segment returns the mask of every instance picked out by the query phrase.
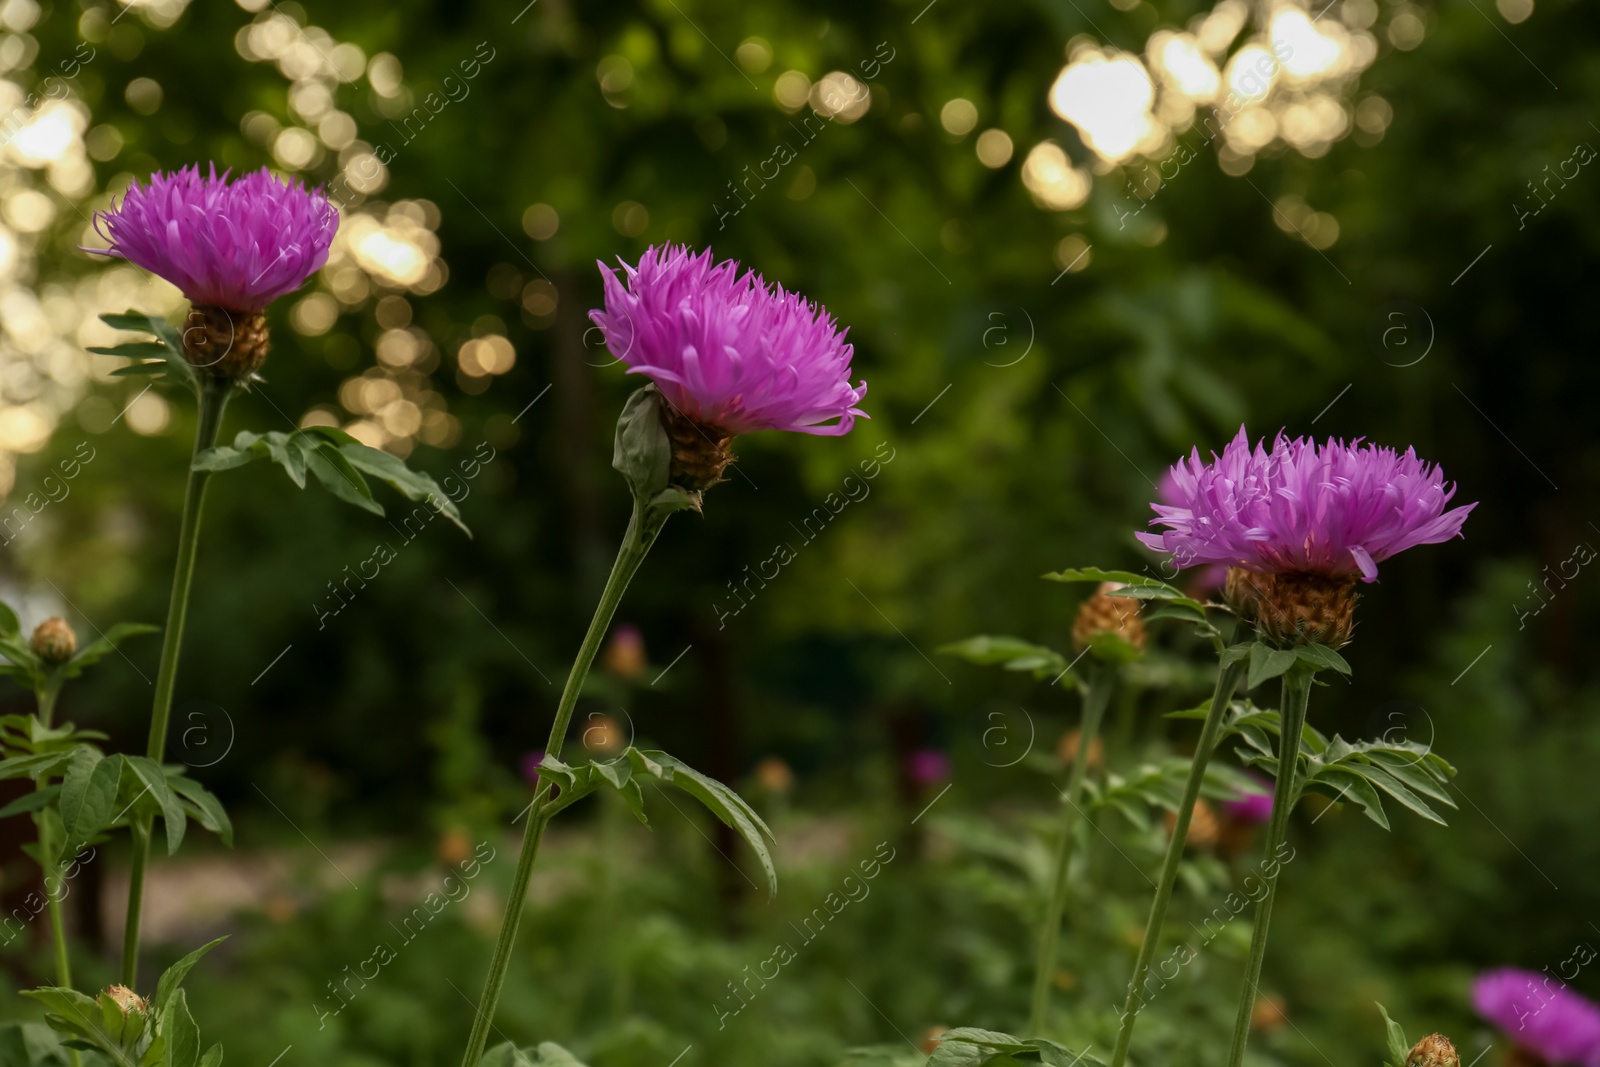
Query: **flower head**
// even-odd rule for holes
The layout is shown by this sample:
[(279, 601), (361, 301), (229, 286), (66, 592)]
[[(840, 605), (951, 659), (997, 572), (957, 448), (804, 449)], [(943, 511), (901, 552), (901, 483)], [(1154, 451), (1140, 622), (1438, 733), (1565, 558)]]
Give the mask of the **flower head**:
[(1265, 823), (1270, 819), (1273, 803), (1273, 785), (1255, 775), (1249, 775), (1260, 783), (1259, 788), (1251, 790), (1239, 790), (1234, 798), (1222, 802), (1222, 806), (1229, 816), (1241, 822), (1250, 823)]
[(1461, 1067), (1461, 1060), (1453, 1044), (1441, 1034), (1434, 1033), (1417, 1042), (1409, 1052), (1403, 1067)]
[(1320, 447), (1310, 439), (1291, 439), (1280, 433), (1268, 453), (1262, 441), (1252, 448), (1243, 426), (1233, 441), (1207, 464), (1196, 451), (1171, 469), (1173, 499), (1152, 506), (1164, 531), (1136, 535), (1149, 547), (1171, 554), (1177, 567), (1218, 563), (1254, 572), (1311, 574), (1327, 577), (1360, 576), (1365, 582), (1376, 580), (1378, 563), (1416, 545), (1442, 542), (1458, 534), (1474, 504), (1444, 510), (1456, 487), (1445, 483), (1439, 467), (1423, 462), (1409, 447), (1403, 454), (1357, 440), (1348, 444), (1331, 438)]
[(605, 293), (605, 309), (590, 312), (611, 351), (631, 369), (652, 379), (673, 409), (715, 437), (772, 429), (838, 436), (851, 430), (867, 387), (849, 385), (853, 347), (825, 310), (729, 260), (714, 264), (710, 249), (694, 255), (684, 246), (657, 246), (646, 251), (635, 268), (623, 263), (624, 280), (601, 264)]
[(907, 775), (912, 782), (923, 786), (935, 784), (948, 778), (950, 771), (950, 757), (941, 750), (930, 748), (919, 748), (908, 754), (905, 761)]
[(77, 640), (74, 632), (66, 621), (58, 617), (50, 617), (41, 622), (31, 636), (30, 645), (32, 651), (48, 664), (55, 665), (63, 663), (74, 655), (77, 649)]
[(149, 1003), (147, 999), (136, 994), (131, 988), (118, 984), (109, 985), (104, 991), (102, 995), (110, 999), (124, 1016), (134, 1013), (143, 1014), (149, 1012)]
[(305, 189), (296, 179), (281, 184), (266, 168), (231, 181), (227, 172), (217, 176), (214, 163), (205, 177), (196, 165), (171, 173), (154, 173), (146, 184), (132, 184), (117, 207), (95, 215), (95, 230), (111, 244), (107, 250), (89, 250), (125, 259), (175, 284), (193, 304), (251, 315), (299, 287), (325, 263), (340, 217), (321, 191)]
[(1511, 1041), (1553, 1065), (1579, 1065), (1583, 1067), (1600, 1067), (1600, 1007), (1553, 979), (1539, 973), (1514, 969), (1503, 969), (1482, 974), (1473, 985), (1473, 1003), (1478, 1014), (1504, 1032)]

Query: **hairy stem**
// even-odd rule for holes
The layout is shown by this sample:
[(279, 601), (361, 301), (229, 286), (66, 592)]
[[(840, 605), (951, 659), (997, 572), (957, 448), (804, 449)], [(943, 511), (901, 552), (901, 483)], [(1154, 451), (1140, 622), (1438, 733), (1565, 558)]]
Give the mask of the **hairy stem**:
[[(624, 593), (665, 522), (665, 515), (652, 515), (647, 507), (636, 499), (633, 514), (606, 585), (564, 686), (546, 747), (547, 757), (558, 758), (582, 687)], [(538, 850), (550, 816), (546, 813), (552, 788), (547, 780), (540, 786), (527, 812), (527, 822), (518, 862), (489, 969), (463, 1059), (463, 1067), (475, 1067), (482, 1058), (515, 943)]]
[(1049, 901), (1040, 933), (1030, 1014), (1030, 1034), (1041, 1034), (1048, 1005), (1051, 979), (1055, 969), (1061, 924), (1068, 894), (1068, 875), (1081, 807), (1083, 783), (1091, 749), (1095, 742), (1114, 683), (1114, 670), (1092, 664), (1087, 672), (1087, 684), (1077, 746), (1066, 790), (1062, 797), (1061, 821)]
[[(163, 760), (176, 677), (196, 557), (205, 492), (211, 473), (193, 469), (192, 462), (188, 475), (179, 536), (177, 558), (153, 701), (147, 755), (158, 764)], [(134, 989), (137, 977), (143, 883), (150, 846), (153, 815), (136, 815), (133, 827), (133, 852), (121, 972), (122, 984)], [(197, 456), (215, 444), (232, 383), (208, 377), (201, 385), (193, 455)]]
[(1137, 1017), (1143, 1006), (1142, 990), (1162, 931), (1196, 802), (1230, 701), (1245, 673), (1243, 661), (1220, 667), (1208, 713), (1202, 728), (1161, 870), (1142, 941), (1130, 979), (1111, 1067), (1123, 1067), (1127, 1058)]
[(1301, 739), (1313, 676), (1309, 672), (1295, 667), (1282, 677), (1282, 731), (1280, 739), (1278, 771), (1265, 849), (1267, 860), (1262, 870), (1266, 891), (1257, 908), (1246, 972), (1236, 1017), (1229, 1060), (1230, 1067), (1241, 1067), (1248, 1040), (1264, 957), (1280, 868), (1277, 855), (1286, 839), (1290, 810), (1293, 800)]

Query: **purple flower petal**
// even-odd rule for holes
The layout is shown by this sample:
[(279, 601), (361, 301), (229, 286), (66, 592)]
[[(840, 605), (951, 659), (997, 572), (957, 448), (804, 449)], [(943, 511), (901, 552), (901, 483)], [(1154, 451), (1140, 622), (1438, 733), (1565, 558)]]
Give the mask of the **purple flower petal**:
[(87, 251), (125, 259), (176, 285), (192, 303), (254, 314), (299, 287), (325, 264), (340, 217), (320, 190), (307, 190), (295, 179), (282, 184), (265, 168), (230, 182), (227, 171), (218, 177), (214, 163), (205, 177), (196, 165), (173, 173), (154, 173), (146, 184), (129, 186), (120, 205), (95, 215), (94, 228), (111, 246)]
[(1499, 1028), (1512, 1042), (1534, 1053), (1554, 1067), (1569, 1065), (1592, 1067), (1600, 1063), (1600, 1007), (1573, 991), (1557, 978), (1535, 972), (1504, 968), (1481, 975), (1473, 985), (1473, 1003), (1479, 1015)]
[(1376, 580), (1378, 563), (1416, 545), (1441, 542), (1457, 535), (1474, 504), (1444, 510), (1456, 487), (1445, 484), (1439, 467), (1425, 463), (1409, 448), (1402, 454), (1357, 440), (1348, 444), (1331, 438), (1319, 448), (1311, 439), (1291, 439), (1280, 432), (1268, 453), (1263, 440), (1252, 447), (1243, 425), (1234, 439), (1207, 463), (1196, 450), (1170, 470), (1158, 492), (1163, 502), (1151, 505), (1157, 516), (1149, 525), (1167, 528), (1159, 532), (1135, 534), (1148, 547), (1171, 554), (1177, 568), (1216, 564), (1269, 573), (1299, 572), (1335, 576), (1359, 574), (1365, 582)]
[(854, 425), (867, 384), (849, 385), (853, 346), (822, 308), (729, 261), (714, 263), (709, 249), (695, 255), (680, 245), (647, 249), (636, 268), (622, 262), (623, 279), (601, 264), (606, 307), (590, 313), (614, 355), (634, 372), (651, 378), (671, 405), (696, 422), (736, 435), (769, 428), (832, 436), (847, 433)]

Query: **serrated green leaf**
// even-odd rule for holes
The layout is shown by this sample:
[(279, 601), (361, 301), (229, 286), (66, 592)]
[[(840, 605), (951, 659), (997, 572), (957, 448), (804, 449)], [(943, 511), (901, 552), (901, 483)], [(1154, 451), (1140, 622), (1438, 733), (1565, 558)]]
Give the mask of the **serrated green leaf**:
[(85, 744), (74, 751), (66, 769), (61, 789), (61, 816), (66, 835), (62, 851), (70, 851), (94, 837), (115, 817), (118, 782), (120, 778), (122, 756), (107, 758)]
[(168, 776), (168, 784), (178, 795), (188, 802), (185, 809), (192, 813), (204, 828), (218, 835), (225, 845), (233, 847), (233, 830), (230, 819), (219, 799), (198, 782), (185, 776), (174, 774)]

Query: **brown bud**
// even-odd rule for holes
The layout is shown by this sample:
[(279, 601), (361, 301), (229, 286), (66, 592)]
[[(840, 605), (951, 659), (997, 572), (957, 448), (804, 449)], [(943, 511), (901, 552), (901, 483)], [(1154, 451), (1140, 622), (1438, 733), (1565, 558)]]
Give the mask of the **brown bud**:
[(1461, 1067), (1461, 1061), (1457, 1052), (1452, 1043), (1441, 1034), (1435, 1033), (1424, 1038), (1415, 1044), (1408, 1055), (1403, 1067)]
[(1230, 567), (1224, 595), (1231, 609), (1243, 619), (1253, 624), (1267, 638), (1282, 645), (1316, 642), (1337, 649), (1349, 643), (1354, 629), (1354, 611), (1358, 596), (1354, 576), (1332, 577), (1306, 573), (1265, 573)]
[(265, 362), (270, 350), (270, 337), (264, 314), (238, 311), (207, 305), (193, 305), (189, 311), (182, 337), (185, 357), (191, 365), (215, 378), (234, 382), (249, 381)]
[(794, 785), (794, 775), (787, 763), (778, 757), (769, 756), (762, 759), (755, 768), (755, 776), (757, 781), (765, 791), (775, 793), (787, 793)]
[(1072, 628), (1072, 636), (1075, 647), (1080, 651), (1087, 647), (1095, 636), (1104, 633), (1116, 634), (1129, 642), (1136, 650), (1143, 651), (1145, 644), (1145, 631), (1139, 613), (1139, 602), (1133, 598), (1110, 596), (1111, 592), (1121, 587), (1118, 583), (1107, 582), (1101, 584), (1096, 593), (1081, 604)]
[(624, 624), (615, 629), (601, 656), (602, 667), (609, 672), (630, 680), (641, 677), (647, 669), (647, 658), (642, 635), (636, 626)]
[(115, 984), (107, 987), (103, 993), (113, 1001), (124, 1016), (134, 1013), (145, 1014), (149, 1009), (149, 1003), (147, 999), (140, 996), (126, 986)]
[(1252, 1008), (1251, 1019), (1251, 1028), (1258, 1031), (1269, 1032), (1280, 1028), (1287, 1020), (1286, 1004), (1282, 998), (1272, 993), (1257, 998)]
[(57, 665), (71, 658), (77, 650), (77, 639), (70, 625), (60, 617), (50, 617), (39, 624), (31, 637), (30, 646), (34, 653), (48, 664)]
[(619, 724), (612, 717), (599, 713), (594, 713), (589, 716), (581, 737), (581, 742), (586, 751), (602, 755), (607, 755), (621, 751), (625, 744), (623, 732)]
[[(1064, 764), (1072, 764), (1076, 758), (1082, 732), (1076, 728), (1063, 735), (1058, 747), (1058, 755)], [(1098, 770), (1103, 762), (1103, 743), (1097, 736), (1090, 745), (1087, 756), (1087, 767), (1092, 770)]]
[(721, 428), (700, 424), (677, 409), (663, 395), (660, 409), (662, 423), (667, 432), (672, 452), (670, 482), (691, 491), (702, 491), (724, 480), (722, 476), (726, 468), (738, 458), (729, 450), (734, 436)]
[(948, 1031), (948, 1027), (941, 1025), (934, 1025), (925, 1030), (920, 1046), (921, 1051), (925, 1054), (932, 1055), (941, 1043), (942, 1036)]
[[(1218, 818), (1210, 804), (1202, 798), (1197, 798), (1193, 811), (1185, 844), (1201, 847), (1213, 846), (1218, 840), (1220, 827)], [(1168, 812), (1164, 818), (1169, 834), (1176, 829), (1177, 816), (1175, 812)]]

